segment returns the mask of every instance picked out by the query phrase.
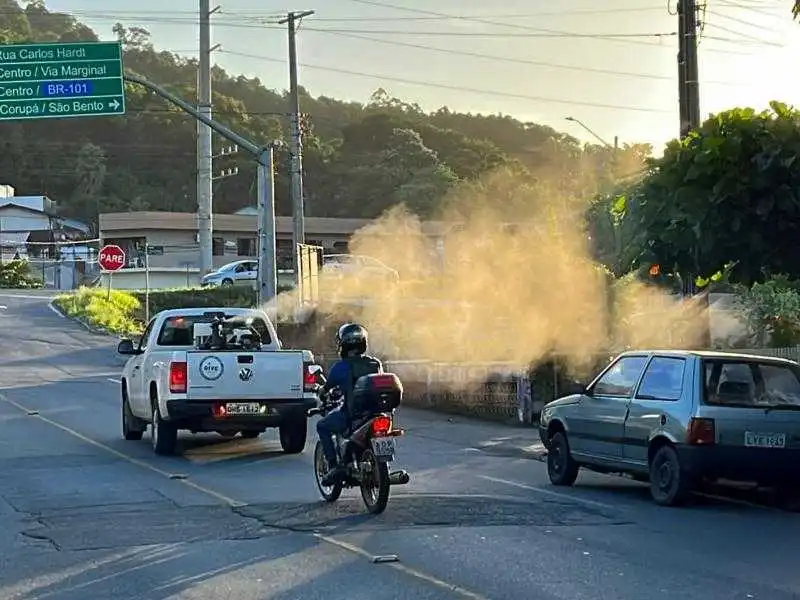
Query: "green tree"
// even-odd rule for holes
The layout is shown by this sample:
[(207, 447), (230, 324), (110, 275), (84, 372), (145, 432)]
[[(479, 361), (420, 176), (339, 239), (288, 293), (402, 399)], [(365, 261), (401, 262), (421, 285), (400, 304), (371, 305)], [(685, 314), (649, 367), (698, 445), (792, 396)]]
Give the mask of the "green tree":
[(712, 116), (697, 130), (684, 139), (670, 142), (663, 157), (650, 162), (650, 172), (627, 199), (624, 218), (633, 220), (636, 229), (646, 233), (639, 257), (640, 262), (653, 262), (674, 270), (685, 278), (691, 272), (707, 278), (729, 263), (734, 263), (732, 280), (749, 284), (762, 278), (765, 272), (779, 272), (800, 277), (800, 264), (796, 260), (800, 247), (800, 172), (796, 167), (800, 151), (800, 114), (781, 103), (772, 102), (771, 109), (758, 113), (751, 109), (738, 108)]

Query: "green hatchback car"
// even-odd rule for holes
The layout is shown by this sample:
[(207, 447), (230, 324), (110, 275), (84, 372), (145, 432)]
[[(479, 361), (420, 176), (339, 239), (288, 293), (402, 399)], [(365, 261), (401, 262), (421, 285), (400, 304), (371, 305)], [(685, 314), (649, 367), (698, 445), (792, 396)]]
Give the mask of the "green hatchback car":
[(539, 434), (548, 452), (548, 474), (553, 485), (572, 486), (581, 467), (604, 473), (624, 473), (649, 483), (653, 501), (663, 505), (680, 505), (700, 481), (721, 479), (752, 482), (775, 487), (795, 485), (800, 471), (800, 364), (786, 359), (709, 351), (630, 351), (617, 356), (588, 386), (577, 385), (571, 394), (548, 403), (542, 411)]

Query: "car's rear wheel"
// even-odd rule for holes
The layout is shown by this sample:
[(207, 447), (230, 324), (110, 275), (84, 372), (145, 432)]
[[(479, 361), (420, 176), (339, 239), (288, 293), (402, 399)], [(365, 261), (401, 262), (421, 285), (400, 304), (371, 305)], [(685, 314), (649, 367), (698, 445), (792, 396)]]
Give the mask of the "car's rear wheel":
[(678, 506), (684, 503), (690, 493), (690, 482), (687, 473), (682, 469), (678, 455), (674, 447), (667, 445), (663, 445), (656, 452), (650, 464), (650, 489), (653, 500), (658, 504), (664, 506)]
[(553, 485), (560, 486), (572, 486), (575, 482), (577, 478), (580, 466), (572, 457), (570, 451), (568, 441), (565, 433), (559, 431), (554, 434), (550, 440), (548, 449), (547, 460), (547, 467), (549, 479)]
[(279, 426), (279, 434), (281, 446), (284, 452), (288, 454), (298, 454), (304, 451), (307, 435), (307, 423), (305, 418), (297, 418), (286, 421)]

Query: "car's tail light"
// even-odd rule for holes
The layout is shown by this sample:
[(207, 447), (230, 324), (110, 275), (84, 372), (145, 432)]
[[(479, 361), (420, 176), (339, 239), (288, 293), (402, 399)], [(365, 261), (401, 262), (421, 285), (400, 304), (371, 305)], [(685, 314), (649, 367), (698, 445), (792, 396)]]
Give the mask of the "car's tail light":
[(715, 423), (713, 419), (705, 418), (692, 418), (689, 423), (687, 435), (687, 442), (691, 445), (714, 445), (716, 441)]
[(304, 366), (303, 383), (304, 381), (304, 391), (313, 391), (317, 381), (316, 373), (312, 372), (310, 368), (314, 365), (308, 364)]
[(373, 436), (378, 437), (384, 437), (388, 435), (392, 427), (392, 421), (390, 417), (383, 415), (381, 415), (374, 418), (371, 427)]
[(187, 362), (171, 362), (169, 370), (169, 389), (171, 393), (186, 393), (187, 389)]

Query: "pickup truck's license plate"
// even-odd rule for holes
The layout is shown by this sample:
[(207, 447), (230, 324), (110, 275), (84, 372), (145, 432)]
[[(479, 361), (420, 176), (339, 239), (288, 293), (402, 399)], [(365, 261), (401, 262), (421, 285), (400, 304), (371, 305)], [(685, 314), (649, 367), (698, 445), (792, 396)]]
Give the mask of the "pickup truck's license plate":
[(385, 437), (381, 438), (374, 438), (371, 440), (373, 451), (378, 459), (390, 460), (394, 457), (395, 451), (395, 441), (394, 437)]
[(261, 405), (258, 403), (226, 403), (225, 408), (227, 414), (232, 415), (261, 415)]
[(785, 448), (786, 444), (786, 434), (764, 433), (745, 432), (745, 438), (744, 442), (746, 447), (768, 448)]

